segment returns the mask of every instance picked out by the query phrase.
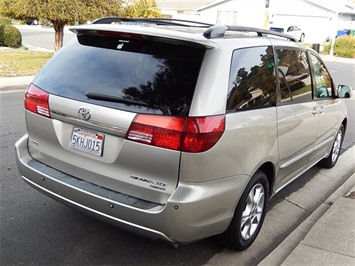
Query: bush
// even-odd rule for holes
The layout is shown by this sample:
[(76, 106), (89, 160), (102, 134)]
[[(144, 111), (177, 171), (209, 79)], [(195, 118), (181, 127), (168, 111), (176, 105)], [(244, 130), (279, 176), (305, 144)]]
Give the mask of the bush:
[[(324, 55), (325, 54), (329, 54), (330, 52), (330, 43), (320, 43), (320, 51), (319, 53)], [(315, 43), (302, 43), (306, 46), (310, 48), (313, 48), (314, 44)]]
[(22, 37), (20, 32), (16, 27), (9, 25), (0, 25), (0, 46), (4, 46), (13, 48), (17, 48), (21, 47), (22, 41)]
[(10, 25), (11, 23), (11, 19), (3, 17), (0, 17), (0, 24), (5, 25)]
[(330, 53), (331, 45), (329, 41), (328, 43), (326, 43), (322, 44), (323, 48), (322, 52), (320, 53), (323, 54), (329, 55)]
[(355, 37), (349, 36), (342, 36), (344, 37), (337, 38), (334, 44), (334, 52), (337, 56), (342, 57), (351, 58), (355, 57)]
[(302, 44), (310, 48), (312, 48), (313, 44), (312, 43), (308, 43), (304, 42)]

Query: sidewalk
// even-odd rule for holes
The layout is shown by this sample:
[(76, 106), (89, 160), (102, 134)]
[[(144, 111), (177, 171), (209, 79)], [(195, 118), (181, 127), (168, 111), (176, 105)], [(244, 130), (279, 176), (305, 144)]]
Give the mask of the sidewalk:
[(28, 86), (32, 81), (34, 77), (35, 76), (23, 76), (19, 77), (0, 77), (0, 90), (13, 89), (14, 87), (23, 86)]
[[(14, 26), (19, 29), (33, 30), (40, 31), (54, 32), (54, 28), (52, 27), (44, 27), (41, 25), (21, 25), (15, 24), (12, 26)], [(74, 34), (68, 29), (72, 26), (65, 26), (64, 28), (64, 32)]]
[[(354, 171), (355, 153), (355, 146), (354, 146), (342, 154), (341, 159), (347, 161), (347, 166), (353, 174), (325, 201), (304, 221), (276, 248), (262, 261), (258, 264), (259, 266), (290, 265), (355, 265), (355, 175)], [(321, 170), (322, 171), (329, 171), (328, 175), (337, 178), (336, 165), (333, 169)]]
[(345, 58), (329, 55), (320, 55), (323, 60), (326, 61), (339, 62), (344, 63), (355, 64), (355, 58)]

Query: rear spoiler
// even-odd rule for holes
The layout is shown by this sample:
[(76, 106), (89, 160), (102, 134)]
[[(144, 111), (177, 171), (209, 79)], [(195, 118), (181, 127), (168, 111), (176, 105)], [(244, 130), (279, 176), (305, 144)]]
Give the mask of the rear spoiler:
[(92, 24), (88, 25), (83, 25), (70, 27), (69, 30), (78, 35), (86, 35), (115, 36), (123, 38), (125, 36), (133, 38), (137, 38), (150, 40), (160, 42), (178, 44), (183, 44), (191, 46), (202, 47), (209, 49), (217, 48), (217, 45), (211, 40), (207, 39), (200, 33), (198, 34), (192, 30), (191, 32), (173, 31), (166, 28), (154, 27), (147, 26), (143, 25), (121, 24), (123, 25), (113, 24)]

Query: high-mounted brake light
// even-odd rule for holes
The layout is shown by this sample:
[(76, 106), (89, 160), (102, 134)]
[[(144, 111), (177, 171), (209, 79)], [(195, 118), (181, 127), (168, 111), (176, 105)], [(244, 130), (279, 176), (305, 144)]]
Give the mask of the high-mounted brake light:
[(25, 109), (32, 112), (46, 117), (50, 117), (49, 100), (48, 102), (49, 94), (45, 92), (34, 85), (32, 83), (27, 89), (25, 95), (25, 102), (24, 100)]
[(98, 34), (112, 36), (121, 38), (138, 39), (144, 39), (143, 35), (139, 34), (132, 33), (120, 32), (110, 31), (98, 30), (97, 32)]
[(193, 117), (188, 118), (140, 114), (135, 117), (128, 131), (125, 138), (129, 140), (149, 145), (175, 150), (194, 153), (206, 151), (215, 145), (223, 134), (225, 127), (225, 116)]

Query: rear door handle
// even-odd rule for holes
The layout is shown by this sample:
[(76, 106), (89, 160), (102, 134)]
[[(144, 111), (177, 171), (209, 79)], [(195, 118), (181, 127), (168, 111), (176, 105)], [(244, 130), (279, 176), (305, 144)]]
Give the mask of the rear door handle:
[(323, 114), (324, 113), (324, 109), (322, 105), (318, 111), (317, 112), (317, 107), (313, 107), (312, 113), (313, 115), (317, 115), (319, 112), (319, 114)]
[(312, 113), (313, 115), (317, 115), (318, 111), (317, 113), (317, 108), (315, 107), (313, 107)]

